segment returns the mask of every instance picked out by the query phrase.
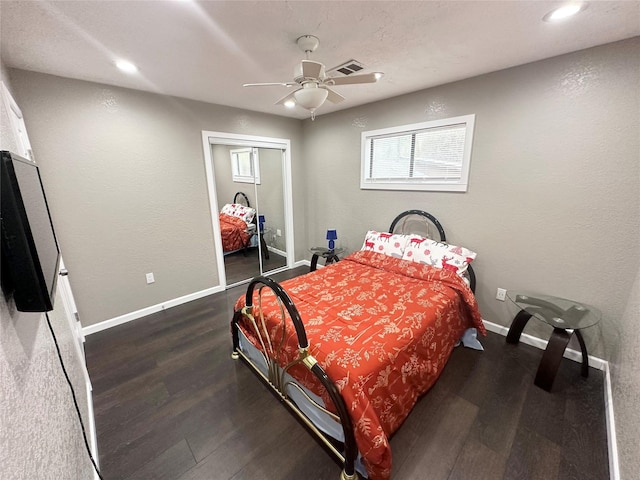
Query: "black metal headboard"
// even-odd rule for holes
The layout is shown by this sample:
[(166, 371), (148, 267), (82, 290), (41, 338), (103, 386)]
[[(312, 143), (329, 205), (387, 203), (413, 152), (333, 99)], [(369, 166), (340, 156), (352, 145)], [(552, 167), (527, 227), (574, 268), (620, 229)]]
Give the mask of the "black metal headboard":
[[(427, 235), (431, 239), (430, 232), (435, 228), (440, 240), (433, 238), (432, 239), (442, 242), (446, 242), (446, 235), (444, 229), (439, 221), (430, 213), (420, 210), (408, 210), (399, 214), (392, 222), (389, 228), (389, 233), (414, 233), (423, 235), (423, 232), (409, 231), (414, 225), (422, 223), (424, 228), (426, 225)], [(476, 281), (475, 273), (471, 265), (468, 265), (466, 272), (471, 290), (475, 293)], [(400, 228), (398, 232), (394, 231), (398, 225)], [(416, 216), (419, 216), (416, 222)]]
[(434, 216), (427, 212), (420, 210), (408, 210), (401, 213), (394, 219), (389, 228), (389, 232), (393, 233), (396, 226), (400, 225), (400, 231), (403, 233), (420, 233), (418, 232), (412, 232), (405, 230), (412, 227), (407, 224), (411, 222), (410, 217), (416, 215), (425, 218), (421, 219), (426, 225), (427, 230), (429, 230), (429, 221), (434, 226), (439, 234), (439, 241), (446, 242), (446, 234), (441, 224)]
[(233, 203), (239, 203), (238, 200), (238, 198), (239, 196), (243, 198), (245, 202), (247, 207), (251, 207), (249, 200), (245, 193), (241, 192), (237, 192), (234, 196)]

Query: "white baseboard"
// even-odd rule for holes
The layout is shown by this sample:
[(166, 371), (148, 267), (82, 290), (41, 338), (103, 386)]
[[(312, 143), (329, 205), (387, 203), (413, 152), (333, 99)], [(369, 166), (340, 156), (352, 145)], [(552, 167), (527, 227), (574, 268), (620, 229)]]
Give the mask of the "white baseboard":
[(89, 335), (131, 321), (138, 319), (151, 314), (156, 313), (165, 309), (183, 304), (206, 296), (224, 291), (224, 288), (218, 286), (203, 290), (174, 299), (166, 301), (162, 303), (151, 306), (92, 325), (82, 328), (83, 335)]
[(286, 258), (287, 257), (287, 253), (275, 247), (267, 245), (267, 251), (275, 253), (281, 256)]
[[(97, 434), (95, 424), (95, 419), (93, 407), (92, 387), (91, 384), (87, 384), (86, 389), (87, 400), (88, 418), (89, 437), (88, 439), (92, 457), (98, 470), (100, 469), (99, 456), (97, 440)], [(100, 480), (98, 473), (94, 468), (94, 480)]]
[(613, 397), (612, 392), (610, 371), (608, 361), (604, 370), (605, 390), (605, 401), (607, 428), (609, 462), (610, 480), (620, 480), (620, 474), (616, 432), (614, 416)]
[[(530, 345), (542, 350), (546, 348), (548, 341), (523, 333), (520, 338), (520, 342)], [(483, 319), (483, 322), (488, 331), (502, 335), (507, 337), (508, 328)], [(605, 370), (607, 363), (605, 360), (589, 355), (588, 354), (589, 366), (596, 368), (603, 371)], [(568, 348), (564, 351), (564, 357), (577, 362), (582, 362), (582, 356), (581, 352)]]
[[(176, 306), (201, 298), (205, 296), (224, 291), (224, 288), (219, 286), (207, 289), (191, 294), (148, 307), (110, 319), (103, 321), (99, 323), (82, 328), (82, 332), (85, 336), (95, 333), (129, 322), (174, 306)], [(302, 260), (294, 263), (293, 267), (306, 266), (310, 266), (310, 260)], [(273, 251), (285, 256), (285, 252), (280, 252), (269, 247), (269, 251)], [(286, 268), (275, 270), (269, 273), (275, 273), (281, 271), (287, 270)]]
[[(604, 390), (605, 412), (606, 418), (610, 480), (620, 480), (620, 476), (615, 425), (612, 393), (609, 363), (605, 360), (589, 355), (588, 357), (589, 365), (602, 371), (604, 376)], [(544, 350), (549, 342), (525, 333), (520, 336), (520, 342)], [(506, 337), (510, 328), (482, 319), (487, 330), (501, 335)], [(565, 349), (564, 357), (577, 362), (582, 362), (582, 353), (572, 349)]]

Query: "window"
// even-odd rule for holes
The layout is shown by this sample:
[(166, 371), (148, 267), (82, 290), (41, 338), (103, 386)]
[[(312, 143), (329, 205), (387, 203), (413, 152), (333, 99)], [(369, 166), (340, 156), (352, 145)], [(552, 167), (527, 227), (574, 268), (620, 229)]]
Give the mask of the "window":
[(232, 169), (232, 177), (234, 182), (251, 183), (260, 184), (260, 178), (258, 154), (257, 149), (249, 148), (238, 149), (230, 150)]
[(361, 189), (369, 189), (440, 191), (467, 191), (472, 140), (475, 114), (366, 132), (362, 132)]

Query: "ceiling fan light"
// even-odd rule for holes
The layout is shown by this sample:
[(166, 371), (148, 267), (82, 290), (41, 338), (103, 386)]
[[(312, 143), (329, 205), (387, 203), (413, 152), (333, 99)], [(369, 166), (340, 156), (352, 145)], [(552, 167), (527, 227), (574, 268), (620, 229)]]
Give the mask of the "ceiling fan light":
[(288, 108), (294, 108), (296, 104), (294, 100), (292, 99), (291, 99), (284, 102), (284, 106)]
[(297, 104), (309, 110), (314, 110), (322, 105), (328, 96), (328, 90), (316, 86), (309, 88), (305, 86), (305, 87), (294, 92), (294, 96)]

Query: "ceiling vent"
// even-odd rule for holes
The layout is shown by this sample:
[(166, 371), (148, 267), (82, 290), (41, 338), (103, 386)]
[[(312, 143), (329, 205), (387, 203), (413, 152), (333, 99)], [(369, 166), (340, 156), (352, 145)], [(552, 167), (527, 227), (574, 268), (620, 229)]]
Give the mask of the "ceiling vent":
[(359, 72), (365, 68), (362, 63), (352, 59), (347, 62), (332, 69), (327, 73), (330, 77), (348, 76), (355, 73)]

